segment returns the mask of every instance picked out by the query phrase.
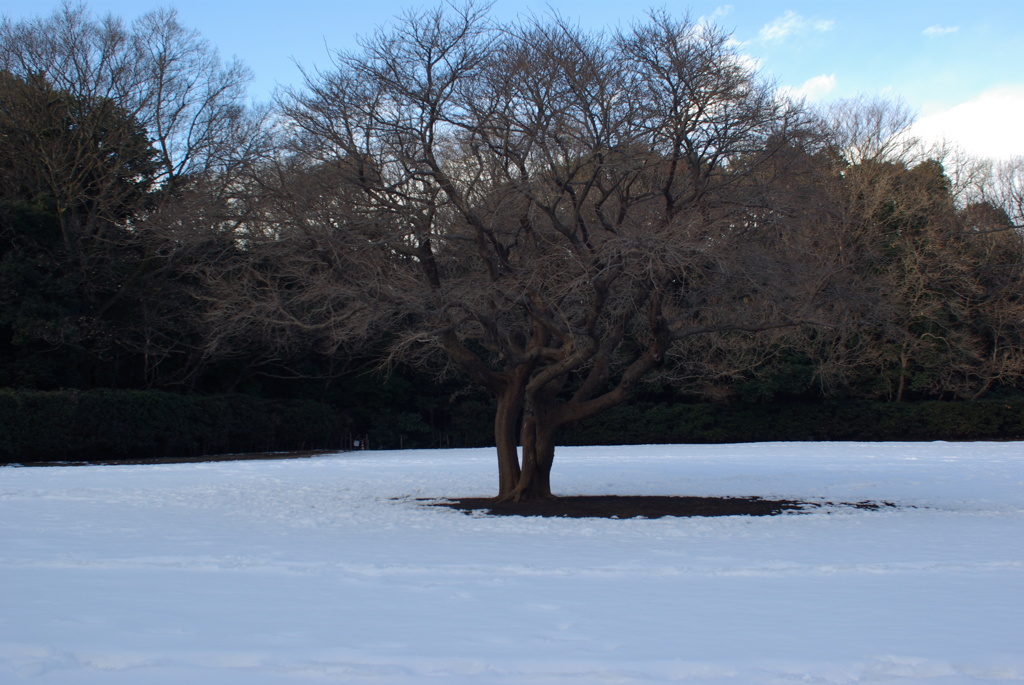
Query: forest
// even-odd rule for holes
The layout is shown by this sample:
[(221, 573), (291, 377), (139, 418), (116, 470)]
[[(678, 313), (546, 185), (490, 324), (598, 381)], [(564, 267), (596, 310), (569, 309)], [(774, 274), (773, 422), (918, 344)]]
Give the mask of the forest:
[(129, 21), (66, 5), (48, 18), (0, 24), (0, 461), (353, 447), (496, 446), (500, 498), (546, 498), (555, 444), (782, 439), (955, 439), (1024, 437), (1024, 160), (973, 159), (951, 145), (925, 145), (908, 134), (914, 115), (897, 100), (864, 97), (817, 107), (790, 98), (756, 72), (719, 28), (655, 10), (626, 29), (593, 33), (555, 16), (499, 24), (480, 6), (468, 4), (408, 13), (273, 99), (253, 105), (246, 91), (250, 73), (164, 9)]

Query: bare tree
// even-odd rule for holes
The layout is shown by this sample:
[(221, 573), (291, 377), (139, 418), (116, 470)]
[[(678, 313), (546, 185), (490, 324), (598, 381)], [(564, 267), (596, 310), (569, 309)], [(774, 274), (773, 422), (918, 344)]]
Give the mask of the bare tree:
[(813, 320), (831, 276), (817, 267), (823, 245), (812, 218), (778, 183), (787, 155), (805, 144), (802, 117), (750, 71), (718, 31), (658, 14), (621, 35), (589, 34), (561, 19), (497, 26), (472, 6), (405, 15), (395, 28), (366, 39), (359, 53), (337, 54), (333, 70), (308, 75), (306, 89), (291, 91), (282, 108), (296, 134), (289, 159), (266, 164), (257, 175), (262, 201), (243, 230), (247, 247), (221, 275), (216, 320), (265, 335), (317, 335), (338, 345), (374, 330), (388, 332), (392, 357), (426, 364), (445, 359), (495, 395), (500, 497), (514, 500), (551, 496), (550, 473), (558, 429), (624, 402), (646, 374), (661, 365), (675, 342), (723, 331), (754, 333)]
[(836, 101), (825, 108), (821, 115), (835, 147), (849, 164), (860, 164), (866, 162), (895, 162), (907, 164), (918, 161), (922, 148), (920, 140), (910, 134), (910, 130), (915, 121), (915, 115), (902, 101), (882, 98), (861, 96), (856, 98)]
[(142, 86), (138, 101), (139, 118), (151, 133), (159, 153), (164, 176), (169, 182), (179, 178), (207, 175), (212, 171), (221, 171), (237, 157), (240, 130), (247, 131), (245, 88), (251, 77), (250, 71), (237, 58), (225, 64), (212, 46), (195, 31), (181, 26), (174, 10), (160, 10), (146, 14), (132, 24), (132, 50), (137, 57)]
[[(1024, 157), (1017, 156), (1008, 159), (998, 160), (982, 160), (977, 163), (981, 168), (976, 172), (969, 199), (977, 203), (985, 203), (1002, 211), (1009, 220), (1009, 226), (1018, 232), (1024, 230)], [(997, 222), (991, 229), (1006, 228)]]

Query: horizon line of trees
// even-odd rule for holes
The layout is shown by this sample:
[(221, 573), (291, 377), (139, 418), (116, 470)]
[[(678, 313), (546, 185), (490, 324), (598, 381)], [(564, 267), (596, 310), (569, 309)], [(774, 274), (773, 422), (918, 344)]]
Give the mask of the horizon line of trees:
[(452, 388), (474, 387), (492, 397), (501, 497), (546, 497), (557, 432), (629, 400), (639, 389), (679, 398), (762, 402), (782, 398), (971, 399), (1024, 389), (1024, 158), (997, 163), (949, 149), (925, 149), (907, 133), (914, 119), (901, 103), (864, 97), (818, 109), (790, 100), (748, 67), (720, 29), (658, 11), (617, 32), (589, 33), (557, 16), (500, 24), (474, 4), (408, 13), (349, 52), (334, 53), (332, 69), (306, 73), (304, 85), (283, 90), (269, 107), (247, 105), (245, 65), (220, 60), (214, 47), (163, 9), (129, 23), (68, 4), (46, 19), (0, 23), (0, 387), (35, 389), (107, 387), (201, 392), (309, 393), (328, 386), (294, 379), (338, 379), (377, 362), (446, 380)]

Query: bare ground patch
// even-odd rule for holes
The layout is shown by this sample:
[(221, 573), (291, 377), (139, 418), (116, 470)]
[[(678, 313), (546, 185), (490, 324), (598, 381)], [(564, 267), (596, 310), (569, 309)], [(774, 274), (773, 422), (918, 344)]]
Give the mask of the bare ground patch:
[(431, 501), (431, 506), (444, 506), (469, 514), (476, 512), (491, 516), (536, 516), (545, 517), (629, 519), (636, 518), (740, 516), (771, 516), (789, 512), (805, 512), (828, 506), (835, 506), (871, 510), (895, 508), (894, 503), (865, 501), (848, 503), (814, 502), (768, 499), (756, 497), (625, 496), (606, 495), (602, 496), (569, 496), (552, 499), (516, 503), (498, 502), (491, 498), (460, 498), (439, 502)]

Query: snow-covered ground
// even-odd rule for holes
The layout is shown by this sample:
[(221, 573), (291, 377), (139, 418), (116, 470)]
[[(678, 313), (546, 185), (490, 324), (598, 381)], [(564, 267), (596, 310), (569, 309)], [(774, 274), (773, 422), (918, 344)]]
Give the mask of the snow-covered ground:
[(767, 518), (738, 517), (642, 520), (491, 518), (425, 506), (414, 499), (488, 495), (497, 487), (492, 450), (369, 452), (329, 455), (306, 460), (231, 462), (185, 465), (0, 468), (0, 683), (119, 685), (368, 683), (523, 684), (662, 683), (977, 683), (1024, 681), (1024, 443), (999, 443), (779, 443), (732, 445), (559, 448), (553, 484), (559, 494), (748, 495), (829, 501), (885, 500), (901, 505), (897, 511), (831, 508)]

